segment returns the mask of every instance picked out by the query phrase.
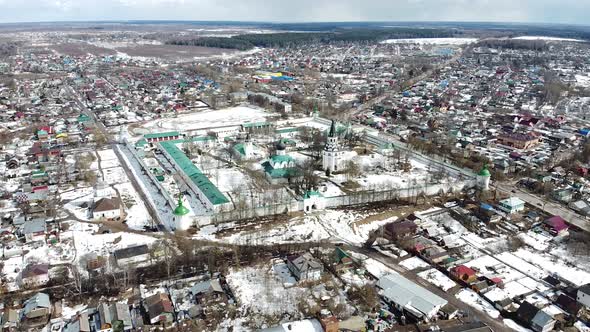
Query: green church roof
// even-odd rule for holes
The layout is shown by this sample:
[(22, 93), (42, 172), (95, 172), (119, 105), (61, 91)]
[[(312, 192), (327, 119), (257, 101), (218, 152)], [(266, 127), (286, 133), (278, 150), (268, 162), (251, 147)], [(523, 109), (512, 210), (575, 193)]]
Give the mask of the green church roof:
[(174, 215), (179, 216), (183, 216), (189, 213), (191, 211), (183, 205), (182, 199), (182, 195), (180, 195), (178, 201), (178, 205), (175, 209), (174, 211)]
[(308, 199), (315, 196), (319, 197), (323, 197), (323, 196), (320, 192), (316, 191), (307, 191), (304, 196), (304, 199)]
[(487, 166), (488, 165), (484, 165), (483, 167), (478, 174), (478, 176), (487, 176), (487, 177), (491, 176), (491, 174), (488, 169)]
[(273, 163), (280, 163), (285, 162), (290, 163), (288, 162), (292, 162), (295, 160), (289, 155), (275, 155), (270, 158), (271, 159)]

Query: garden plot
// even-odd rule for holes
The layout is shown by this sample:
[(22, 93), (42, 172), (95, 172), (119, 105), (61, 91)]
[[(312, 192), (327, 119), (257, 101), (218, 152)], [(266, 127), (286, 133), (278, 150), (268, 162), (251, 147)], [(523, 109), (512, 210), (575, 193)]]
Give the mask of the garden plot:
[(446, 292), (456, 286), (458, 285), (450, 279), (441, 272), (433, 268), (428, 270), (418, 273), (418, 276), (439, 288)]
[(104, 182), (105, 182), (110, 185), (121, 183), (128, 182), (129, 180), (125, 172), (122, 167), (113, 167), (109, 168), (103, 168)]
[(297, 305), (299, 299), (310, 297), (310, 290), (302, 287), (295, 287), (285, 288), (283, 285), (284, 280), (281, 276), (276, 274), (272, 268), (263, 265), (259, 266), (248, 267), (238, 270), (232, 270), (227, 277), (227, 281), (234, 293), (242, 310), (250, 314), (276, 315), (280, 315), (284, 313), (291, 313), (295, 314), (298, 310)]
[[(293, 317), (302, 318), (300, 310), (301, 305), (315, 306), (326, 300), (332, 301), (336, 304), (344, 306), (344, 310), (354, 310), (348, 306), (346, 296), (336, 287), (331, 287), (331, 291), (322, 283), (317, 282), (313, 285), (306, 284), (305, 286), (296, 283), (290, 284), (293, 280), (282, 261), (275, 261), (274, 264), (265, 264), (230, 270), (226, 278), (229, 285), (237, 299), (241, 316), (248, 317), (257, 324), (258, 318), (271, 316), (278, 317), (288, 316), (292, 321)], [(327, 283), (335, 282), (330, 279)]]
[(547, 273), (541, 269), (535, 266), (516, 256), (510, 252), (504, 252), (496, 256), (498, 259), (516, 268), (531, 277), (538, 279), (542, 279), (546, 277)]
[(151, 219), (146, 207), (138, 194), (130, 182), (118, 184), (114, 186), (119, 192), (121, 196), (121, 200), (124, 207), (126, 218), (125, 218), (127, 226), (133, 229), (139, 230), (143, 230), (145, 226), (150, 225)]
[(412, 257), (407, 259), (400, 262), (399, 265), (400, 265), (409, 270), (415, 270), (419, 269), (430, 268), (430, 265), (419, 257)]
[(112, 149), (109, 149), (105, 150), (98, 150), (97, 153), (99, 154), (100, 158), (100, 164), (102, 168), (118, 167), (120, 164), (116, 154), (115, 153)]
[(524, 276), (523, 274), (515, 269), (488, 255), (484, 255), (469, 262), (464, 264), (467, 266), (478, 270), (480, 275), (486, 276), (490, 278), (496, 277), (500, 277), (505, 283), (523, 278)]
[(118, 249), (144, 244), (152, 244), (157, 240), (153, 237), (130, 233), (123, 232), (102, 234), (97, 234), (99, 226), (95, 224), (91, 224), (75, 222), (72, 223), (68, 232), (64, 232), (62, 239), (65, 237), (73, 239), (77, 253), (77, 259), (89, 253), (95, 253), (99, 255), (108, 255)]
[(548, 272), (548, 274), (554, 274), (578, 286), (581, 286), (587, 283), (590, 279), (590, 273), (587, 271), (580, 268), (560, 257), (554, 256), (550, 254), (538, 252), (533, 252), (526, 249), (519, 249), (514, 254), (514, 255), (535, 266)]
[(0, 271), (5, 277), (7, 281), (6, 286), (9, 291), (15, 291), (19, 289), (18, 281), (20, 272), (25, 268), (27, 264), (33, 263), (54, 265), (71, 263), (76, 257), (76, 249), (73, 245), (72, 241), (66, 238), (62, 238), (62, 242), (57, 243), (50, 246), (45, 245), (41, 246), (34, 244), (25, 244), (22, 252), (11, 257), (3, 260), (3, 267)]
[(469, 289), (463, 289), (457, 293), (456, 296), (458, 299), (479, 311), (483, 312), (495, 319), (499, 317), (500, 315), (499, 311), (495, 309), (492, 305), (482, 298), (475, 292)]

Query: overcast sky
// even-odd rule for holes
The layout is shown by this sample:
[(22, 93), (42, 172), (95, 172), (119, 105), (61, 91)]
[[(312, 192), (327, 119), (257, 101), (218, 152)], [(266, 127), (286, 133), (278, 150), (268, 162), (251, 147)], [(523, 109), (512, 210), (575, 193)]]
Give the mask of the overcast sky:
[(590, 0), (0, 0), (0, 22), (72, 21), (115, 20), (211, 20), (244, 21), (299, 22), (320, 21), (481, 21), (562, 23), (589, 24)]

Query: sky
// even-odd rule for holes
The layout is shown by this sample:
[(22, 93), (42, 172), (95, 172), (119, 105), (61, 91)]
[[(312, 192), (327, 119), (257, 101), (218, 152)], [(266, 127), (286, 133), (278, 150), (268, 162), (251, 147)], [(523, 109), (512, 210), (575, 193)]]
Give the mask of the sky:
[(16, 0), (0, 0), (0, 22), (77, 21), (118, 20), (208, 20), (239, 21), (292, 22), (369, 21), (467, 21), (589, 24), (590, 0)]

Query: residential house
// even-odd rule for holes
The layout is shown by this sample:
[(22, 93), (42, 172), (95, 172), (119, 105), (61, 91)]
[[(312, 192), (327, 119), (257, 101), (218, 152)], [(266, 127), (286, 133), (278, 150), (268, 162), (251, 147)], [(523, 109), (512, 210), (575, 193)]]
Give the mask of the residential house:
[(575, 297), (573, 298), (565, 293), (561, 293), (557, 298), (555, 302), (556, 305), (563, 310), (568, 314), (574, 317), (576, 317), (581, 309), (582, 305)]
[(549, 314), (530, 303), (525, 301), (521, 304), (516, 313), (516, 315), (519, 321), (529, 327), (536, 332), (545, 332), (552, 331), (557, 321)]
[(101, 303), (98, 307), (98, 311), (100, 319), (101, 325), (103, 328), (113, 327), (117, 321), (123, 326), (123, 330), (131, 330), (133, 327), (129, 307), (124, 303), (116, 302), (118, 303)]
[(543, 226), (548, 232), (554, 236), (560, 236), (566, 234), (569, 228), (569, 227), (564, 219), (558, 216), (553, 216), (548, 219), (544, 221)]
[(551, 194), (553, 198), (561, 202), (568, 203), (572, 201), (574, 196), (574, 193), (572, 189), (568, 188), (564, 188), (562, 189), (558, 189), (552, 192)]
[(91, 326), (87, 312), (83, 312), (78, 315), (72, 320), (69, 322), (63, 327), (62, 332), (89, 332), (93, 331), (91, 327)]
[(193, 297), (194, 303), (199, 304), (206, 304), (212, 302), (226, 302), (228, 298), (223, 288), (219, 279), (215, 279), (213, 280), (208, 280), (200, 282), (196, 284), (191, 287), (190, 292)]
[(144, 301), (144, 305), (149, 316), (150, 324), (167, 323), (174, 321), (174, 310), (172, 302), (170, 300), (168, 295), (164, 293), (158, 293), (148, 297)]
[(44, 285), (48, 283), (50, 279), (49, 274), (49, 264), (28, 264), (25, 268), (21, 273), (21, 281), (23, 285), (34, 286), (40, 286)]
[(150, 257), (149, 250), (149, 246), (145, 245), (138, 245), (116, 250), (113, 254), (117, 264), (120, 267), (122, 267), (139, 264), (149, 261)]
[(501, 215), (499, 215), (491, 205), (482, 202), (475, 212), (476, 217), (483, 221), (487, 223), (492, 223), (499, 222), (501, 219)]
[(44, 293), (37, 293), (30, 298), (25, 301), (23, 308), (21, 312), (21, 320), (27, 321), (29, 325), (37, 323), (47, 322), (51, 313), (51, 308), (52, 308), (50, 300), (49, 295)]
[(539, 138), (533, 135), (528, 134), (511, 133), (507, 134), (503, 134), (499, 136), (497, 140), (499, 144), (505, 145), (511, 147), (518, 149), (526, 150), (537, 146), (540, 142)]
[(398, 240), (410, 237), (416, 234), (417, 229), (417, 225), (412, 221), (407, 219), (397, 222), (393, 222), (385, 225), (383, 230), (385, 237), (393, 241), (398, 241)]
[(17, 309), (9, 308), (7, 309), (5, 308), (3, 313), (2, 314), (0, 322), (0, 330), (7, 331), (16, 331), (17, 328), (20, 321), (20, 315), (18, 310)]
[(288, 268), (293, 274), (297, 280), (319, 280), (323, 271), (323, 266), (321, 262), (315, 258), (309, 253), (306, 253), (302, 255), (294, 255), (287, 257), (287, 264)]
[(577, 294), (576, 298), (579, 303), (590, 309), (590, 283), (582, 286), (577, 290)]
[(532, 320), (530, 325), (534, 332), (544, 332), (553, 331), (556, 321), (554, 318), (543, 310), (539, 310)]
[(425, 259), (434, 264), (438, 264), (442, 262), (450, 257), (447, 251), (443, 248), (437, 245), (433, 245), (429, 247), (424, 249), (421, 253), (421, 254)]
[(590, 206), (586, 201), (582, 200), (577, 200), (579, 201), (574, 201), (569, 204), (568, 206), (575, 211), (580, 214), (586, 216), (590, 216)]
[(92, 213), (93, 219), (111, 219), (109, 220), (120, 218), (122, 214), (121, 210), (122, 210), (121, 204), (117, 196), (112, 198), (101, 198), (94, 203), (93, 209)]
[(351, 256), (345, 251), (339, 247), (336, 247), (335, 251), (334, 252), (334, 263), (333, 267), (337, 272), (342, 271), (347, 271), (354, 267), (354, 263)]
[(24, 236), (27, 243), (32, 242), (41, 241), (45, 241), (46, 237), (47, 230), (46, 223), (44, 219), (34, 219), (26, 221), (22, 226), (22, 230), (21, 231)]
[(525, 202), (520, 199), (521, 198), (515, 197), (511, 197), (500, 201), (498, 207), (501, 210), (509, 214), (511, 214), (519, 212), (524, 210), (525, 206)]
[(477, 275), (476, 271), (464, 265), (459, 265), (450, 269), (450, 273), (452, 277), (453, 277), (457, 280), (460, 280), (468, 284), (470, 284), (476, 281), (477, 279)]

